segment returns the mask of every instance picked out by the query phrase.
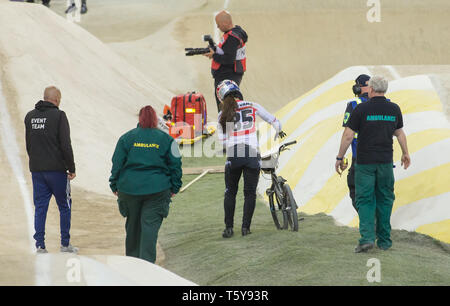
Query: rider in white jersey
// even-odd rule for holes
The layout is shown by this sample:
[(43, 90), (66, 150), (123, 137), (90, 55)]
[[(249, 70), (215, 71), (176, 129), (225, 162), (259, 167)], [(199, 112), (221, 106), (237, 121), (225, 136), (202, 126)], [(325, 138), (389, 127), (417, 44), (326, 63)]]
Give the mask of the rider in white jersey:
[[(256, 115), (273, 126), (276, 131), (277, 136), (281, 131), (281, 124), (274, 115), (271, 114), (260, 105), (258, 103), (240, 100), (237, 100), (237, 105), (235, 121), (228, 123), (231, 128), (224, 132), (221, 123), (218, 127), (218, 134), (219, 140), (223, 142), (226, 148), (232, 147), (238, 144), (245, 144), (253, 148), (257, 151), (259, 146), (257, 135)], [(218, 117), (219, 123), (222, 116), (222, 111), (220, 111)]]
[(230, 80), (224, 80), (217, 86), (217, 96), (221, 103), (221, 110), (219, 114), (218, 135), (220, 140), (222, 140), (227, 152), (227, 161), (225, 167), (225, 183), (226, 187), (224, 200), (225, 222), (226, 227), (222, 235), (225, 239), (233, 236), (234, 214), (236, 202), (236, 196), (240, 178), (243, 173), (244, 181), (244, 210), (242, 224), (242, 236), (250, 234), (250, 226), (256, 202), (256, 190), (259, 178), (260, 166), (260, 157), (258, 148), (258, 144), (256, 120), (257, 115), (264, 120), (272, 125), (277, 132), (276, 136), (285, 137), (281, 129), (281, 123), (271, 114), (258, 104), (253, 102), (244, 101), (239, 88), (236, 83)]

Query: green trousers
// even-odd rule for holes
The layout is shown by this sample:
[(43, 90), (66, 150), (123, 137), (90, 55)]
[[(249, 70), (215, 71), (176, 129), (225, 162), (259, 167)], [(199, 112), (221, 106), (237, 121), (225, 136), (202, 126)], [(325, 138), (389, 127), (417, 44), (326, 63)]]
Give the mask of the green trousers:
[(390, 237), (391, 229), (390, 221), (394, 199), (395, 199), (394, 190), (394, 184), (393, 163), (386, 164), (357, 164), (355, 170), (356, 206), (358, 210), (359, 220), (359, 229), (361, 237), (359, 244), (374, 243), (377, 238), (377, 245), (383, 249), (388, 249), (393, 245)]
[(136, 257), (154, 263), (156, 259), (156, 246), (159, 230), (162, 223), (163, 219), (167, 217), (169, 212), (169, 205), (171, 201), (171, 189), (154, 194), (146, 195), (131, 195), (119, 192), (118, 200), (119, 210), (122, 216), (126, 217), (126, 222), (125, 226), (126, 230), (126, 256)]

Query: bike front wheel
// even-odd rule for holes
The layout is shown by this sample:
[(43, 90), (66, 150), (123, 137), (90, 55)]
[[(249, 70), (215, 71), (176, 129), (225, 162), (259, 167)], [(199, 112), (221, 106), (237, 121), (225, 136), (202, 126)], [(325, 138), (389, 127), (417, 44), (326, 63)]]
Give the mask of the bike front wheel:
[(292, 231), (298, 231), (298, 220), (297, 205), (291, 189), (289, 185), (284, 183), (283, 187), (284, 199), (284, 203), (283, 208), (286, 213), (284, 214), (287, 218), (287, 222)]

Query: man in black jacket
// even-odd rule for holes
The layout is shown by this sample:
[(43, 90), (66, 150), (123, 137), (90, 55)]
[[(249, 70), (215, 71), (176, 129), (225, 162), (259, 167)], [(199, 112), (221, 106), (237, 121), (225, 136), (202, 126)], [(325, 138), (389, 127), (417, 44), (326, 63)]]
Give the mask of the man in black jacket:
[(60, 90), (53, 86), (45, 88), (44, 99), (35, 104), (35, 109), (27, 114), (24, 121), (26, 132), (26, 147), (29, 158), (29, 167), (32, 174), (33, 190), (33, 196), (35, 208), (35, 236), (37, 253), (47, 253), (45, 245), (45, 224), (50, 198), (54, 195), (60, 212), (61, 252), (75, 252), (79, 250), (70, 244), (71, 206), (72, 202), (70, 192), (70, 180), (75, 179), (75, 167), (70, 135), (69, 124), (65, 112), (59, 110), (61, 95)]
[(217, 97), (216, 88), (222, 81), (227, 79), (232, 80), (238, 84), (239, 86), (246, 68), (246, 48), (245, 44), (248, 39), (247, 33), (239, 26), (233, 24), (231, 16), (227, 11), (222, 11), (216, 15), (215, 19), (217, 26), (224, 34), (215, 51), (211, 49), (209, 53), (205, 54), (208, 58), (212, 59), (211, 71), (214, 79), (214, 87), (216, 100), (218, 111), (220, 111), (220, 102)]

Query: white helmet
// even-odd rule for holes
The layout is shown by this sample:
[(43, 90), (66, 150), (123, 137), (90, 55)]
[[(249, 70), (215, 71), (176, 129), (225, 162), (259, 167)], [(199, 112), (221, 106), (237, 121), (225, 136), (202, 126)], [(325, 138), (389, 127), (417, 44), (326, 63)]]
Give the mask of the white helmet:
[(243, 99), (242, 95), (238, 86), (234, 81), (230, 80), (224, 80), (217, 86), (216, 90), (216, 94), (219, 100), (222, 102), (226, 96), (232, 93), (237, 93), (240, 98)]

